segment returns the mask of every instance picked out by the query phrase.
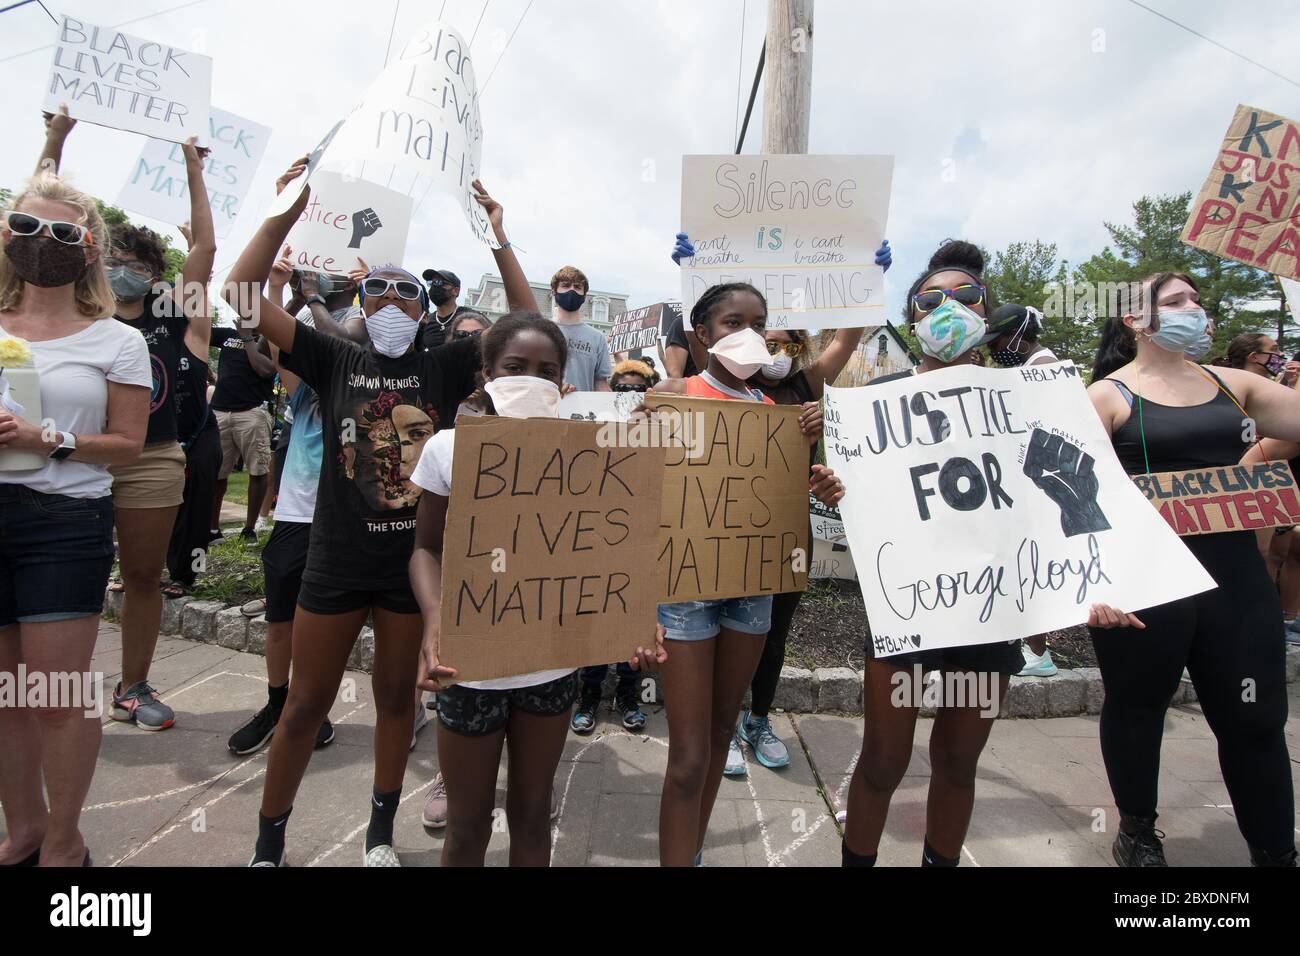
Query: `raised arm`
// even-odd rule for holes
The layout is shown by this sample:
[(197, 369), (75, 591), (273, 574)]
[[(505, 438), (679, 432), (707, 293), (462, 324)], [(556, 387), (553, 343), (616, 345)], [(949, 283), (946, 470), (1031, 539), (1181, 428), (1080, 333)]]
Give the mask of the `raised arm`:
[[(310, 186), (304, 188), (292, 207), (280, 215), (268, 218), (254, 235), (231, 271), (223, 287), (223, 297), (240, 316), (243, 327), (258, 329), (275, 347), (292, 353), (297, 323), (281, 306), (272, 302), (262, 294), (262, 284), (267, 278), (286, 237), (307, 203), (310, 192)], [(282, 191), (288, 183), (302, 175), (306, 168), (306, 156), (295, 162), (277, 181), (277, 192)], [(250, 352), (250, 361), (257, 367)]]
[[(272, 303), (279, 305), (284, 302), (284, 290), (294, 272), (289, 256), (291, 251), (290, 247), (286, 245), (282, 255), (272, 267), (267, 280), (267, 297)], [(300, 379), (296, 374), (286, 370), (279, 364), (279, 349), (272, 346), (271, 356), (287, 394), (292, 398), (300, 383)], [(290, 314), (296, 316), (300, 297), (298, 293), (294, 293), (284, 308)]]
[(36, 167), (37, 174), (44, 172), (58, 173), (65, 141), (77, 121), (69, 116), (67, 104), (60, 104), (58, 113), (43, 113), (46, 130), (46, 139)]
[(859, 345), (865, 332), (865, 328), (841, 328), (836, 331), (833, 339), (813, 363), (806, 368), (805, 374), (815, 398), (820, 399), (824, 391), (824, 387), (827, 382), (833, 383), (842, 371)]
[(484, 209), (489, 218), (495, 237), (502, 247), (492, 252), (502, 279), (509, 308), (540, 311), (531, 288), (507, 238), (503, 226), (503, 210), (501, 205), (488, 194), (478, 179), (472, 183), (475, 190), (475, 198)]
[(216, 250), (216, 240), (210, 202), (203, 176), (204, 162), (209, 150), (196, 147), (196, 137), (191, 137), (182, 148), (186, 163), (187, 181), (191, 202), (190, 222), (184, 233), (189, 244), (189, 250), (181, 272), (179, 301), (188, 322), (185, 338), (186, 347), (196, 356), (206, 357), (210, 341), (211, 319), (206, 287), (211, 278)]

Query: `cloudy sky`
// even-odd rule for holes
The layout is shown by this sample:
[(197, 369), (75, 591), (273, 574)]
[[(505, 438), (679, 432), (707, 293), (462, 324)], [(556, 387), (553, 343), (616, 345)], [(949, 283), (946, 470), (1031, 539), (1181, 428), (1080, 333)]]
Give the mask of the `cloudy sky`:
[[(218, 268), (233, 262), (280, 170), (314, 144), (381, 70), (396, 9), (394, 53), (409, 32), (438, 13), (469, 39), (482, 94), (483, 180), (505, 206), (506, 224), (530, 278), (545, 281), (563, 263), (582, 267), (595, 288), (628, 294), (634, 306), (677, 297), (680, 282), (668, 255), (679, 222), (681, 155), (734, 151), (739, 81), (746, 97), (766, 24), (765, 0), (532, 0), (482, 0), (318, 0), (310, 4), (271, 0), (46, 0), (48, 8), (214, 57), (213, 104), (274, 128), (247, 215), (218, 254)], [(1127, 0), (984, 0), (980, 2), (816, 0), (810, 152), (889, 154), (896, 156), (888, 233), (896, 255), (890, 290), (891, 316), (909, 282), (943, 238), (960, 235), (995, 250), (1021, 238), (1055, 241), (1064, 257), (1077, 262), (1105, 244), (1104, 220), (1127, 220), (1131, 203), (1142, 194), (1198, 190), (1238, 102), (1300, 117), (1300, 88), (1170, 24)], [(0, 185), (18, 186), (34, 164), (44, 134), (39, 111), (56, 27), (36, 3), (0, 15), (0, 114), (6, 147), (0, 153)], [(1209, 0), (1143, 0), (1149, 6), (1298, 81), (1293, 39), (1300, 34), (1300, 3), (1260, 0), (1245, 7)], [(407, 266), (452, 268), (469, 287), (494, 263), (461, 219), (428, 202), (418, 210), (407, 247)], [(81, 187), (112, 201), (141, 149), (139, 136), (82, 124), (68, 144), (64, 168)], [(755, 115), (745, 152), (759, 151), (762, 124)]]

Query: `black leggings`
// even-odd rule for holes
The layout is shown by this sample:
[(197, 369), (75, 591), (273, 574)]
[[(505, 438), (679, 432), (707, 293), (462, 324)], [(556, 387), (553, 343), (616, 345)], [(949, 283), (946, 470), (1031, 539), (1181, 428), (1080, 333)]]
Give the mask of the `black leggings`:
[(184, 500), (177, 513), (167, 553), (167, 566), (171, 580), (188, 587), (195, 583), (197, 573), (194, 567), (197, 552), (206, 552), (211, 533), (211, 514), (216, 491), (217, 477), (222, 461), (220, 430), (216, 427), (207, 427), (202, 430), (187, 451), (184, 492)]
[(751, 714), (757, 717), (767, 717), (771, 707), (784, 663), (787, 637), (795, 611), (803, 595), (802, 591), (774, 594), (771, 615), (771, 625), (759, 663), (751, 682)]
[(1158, 771), (1165, 713), (1186, 666), (1207, 722), (1217, 739), (1220, 767), (1241, 834), (1252, 847), (1279, 855), (1294, 848), (1294, 800), (1290, 761), (1284, 731), (1288, 710), (1280, 600), (1250, 531), (1190, 536), (1182, 539), (1220, 587), (1191, 597), (1137, 612), (1147, 629), (1091, 630), (1105, 691), (1100, 730), (1101, 748), (1116, 804), (1123, 813), (1144, 817), (1156, 815)]

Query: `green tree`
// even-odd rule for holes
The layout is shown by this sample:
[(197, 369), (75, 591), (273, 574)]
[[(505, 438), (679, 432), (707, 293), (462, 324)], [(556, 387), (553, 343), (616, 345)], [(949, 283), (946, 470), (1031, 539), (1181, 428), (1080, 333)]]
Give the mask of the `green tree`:
[(1045, 320), (1039, 341), (1061, 358), (1068, 358), (1086, 365), (1091, 363), (1097, 337), (1096, 321), (1089, 315), (1078, 317), (1071, 312), (1054, 307), (1053, 293), (1076, 280), (1066, 261), (1058, 261), (1058, 249), (1055, 243), (1034, 240), (1015, 242), (987, 259), (992, 263), (985, 270), (984, 277), (992, 298), (998, 304), (1012, 303), (1031, 306), (1044, 313)]

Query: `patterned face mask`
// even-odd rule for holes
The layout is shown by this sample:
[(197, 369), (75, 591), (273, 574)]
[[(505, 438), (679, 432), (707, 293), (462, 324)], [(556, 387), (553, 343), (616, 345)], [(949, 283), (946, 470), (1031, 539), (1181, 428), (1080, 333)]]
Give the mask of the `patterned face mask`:
[(913, 330), (924, 353), (943, 362), (951, 362), (977, 345), (987, 332), (986, 319), (950, 297), (938, 307), (916, 322)]

